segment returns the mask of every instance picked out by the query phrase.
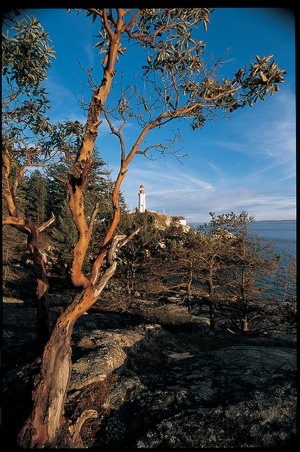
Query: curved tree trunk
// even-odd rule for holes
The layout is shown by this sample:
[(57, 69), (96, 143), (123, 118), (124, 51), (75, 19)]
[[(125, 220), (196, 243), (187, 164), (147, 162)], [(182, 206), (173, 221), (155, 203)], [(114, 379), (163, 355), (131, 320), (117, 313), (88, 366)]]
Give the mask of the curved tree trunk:
[[(48, 343), (44, 350), (38, 385), (33, 394), (34, 406), (31, 417), (26, 423), (19, 435), (19, 446), (25, 448), (33, 448), (52, 447), (56, 438), (60, 427), (65, 424), (64, 416), (62, 411), (70, 378), (71, 366), (71, 349), (70, 342), (73, 325), (68, 319), (64, 319), (54, 330)], [(63, 326), (63, 330), (59, 329)]]
[(27, 244), (34, 266), (36, 274), (36, 289), (37, 311), (37, 340), (38, 348), (42, 351), (50, 337), (51, 331), (51, 322), (48, 295), (49, 284), (45, 269), (44, 258), (39, 249), (38, 244), (38, 240), (39, 228), (30, 220), (12, 217), (6, 217), (3, 221), (3, 225), (9, 225), (28, 235), (27, 236)]
[(73, 301), (59, 318), (53, 330), (51, 337), (44, 350), (41, 367), (39, 375), (39, 381), (33, 393), (34, 408), (30, 417), (27, 421), (20, 433), (18, 440), (20, 447), (25, 448), (33, 448), (54, 447), (59, 443), (63, 443), (68, 447), (75, 447), (78, 442), (78, 432), (75, 428), (75, 423), (66, 428), (67, 421), (64, 416), (64, 405), (66, 398), (70, 380), (72, 368), (71, 355), (72, 351), (71, 346), (71, 338), (75, 321), (79, 317), (92, 305), (99, 296), (108, 281), (113, 275), (116, 268), (115, 262), (111, 267), (108, 268), (101, 279), (101, 284), (94, 287), (91, 286), (85, 289), (78, 295), (76, 295)]
[(210, 263), (210, 267), (209, 271), (210, 271), (208, 282), (209, 286), (209, 319), (210, 317), (209, 330), (212, 333), (216, 332), (215, 331), (215, 311), (214, 292), (213, 271), (214, 266), (214, 262), (212, 260)]
[(50, 310), (48, 296), (49, 284), (45, 268), (43, 255), (40, 252), (38, 246), (38, 236), (39, 230), (33, 222), (29, 220), (27, 223), (30, 230), (30, 234), (28, 234), (28, 242), (27, 244), (31, 254), (35, 268), (37, 285), (36, 289), (37, 305), (37, 339), (40, 350), (42, 350), (50, 337), (51, 331), (51, 325)]

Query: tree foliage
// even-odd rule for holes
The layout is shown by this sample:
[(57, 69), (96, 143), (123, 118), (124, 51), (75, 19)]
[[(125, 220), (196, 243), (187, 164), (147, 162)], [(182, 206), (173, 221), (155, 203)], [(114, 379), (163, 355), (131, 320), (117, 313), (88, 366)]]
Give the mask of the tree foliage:
[(47, 94), (42, 82), (46, 80), (48, 70), (51, 64), (51, 59), (55, 58), (54, 53), (54, 48), (49, 45), (50, 41), (49, 37), (38, 20), (33, 17), (25, 16), (19, 19), (11, 17), (12, 26), (5, 31), (7, 32), (2, 34), (2, 63), (3, 85), (3, 98), (2, 111), (4, 124), (9, 124), (9, 139), (19, 138), (28, 127), (35, 134), (43, 132), (48, 126), (47, 118), (45, 118), (45, 114), (50, 105), (46, 95)]
[(255, 218), (244, 211), (239, 214), (231, 213), (219, 215), (212, 213), (210, 223), (198, 231), (192, 229), (186, 233), (175, 231), (171, 226), (162, 231), (151, 232), (140, 224), (141, 230), (148, 230), (146, 237), (139, 234), (139, 239), (132, 241), (130, 254), (132, 261), (126, 260), (121, 263), (120, 270), (125, 271), (124, 264), (128, 271), (132, 268), (129, 279), (137, 291), (146, 294), (147, 298), (151, 295), (167, 302), (170, 296), (179, 296), (179, 302), (183, 299), (190, 313), (192, 305), (202, 309), (207, 305), (208, 309), (210, 331), (214, 332), (216, 328), (216, 318), (226, 318), (231, 325), (231, 329), (240, 335), (252, 330), (252, 324), (262, 309), (262, 302), (265, 289), (264, 284), (269, 276), (276, 272), (278, 265), (278, 257), (273, 250), (273, 244), (270, 240), (266, 244), (262, 238), (251, 233), (250, 228)]

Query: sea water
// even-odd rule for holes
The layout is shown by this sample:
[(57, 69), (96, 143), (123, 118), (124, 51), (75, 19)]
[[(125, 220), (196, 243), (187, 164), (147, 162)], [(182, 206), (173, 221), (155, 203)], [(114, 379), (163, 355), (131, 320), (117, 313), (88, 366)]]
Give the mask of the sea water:
[(274, 244), (274, 251), (281, 256), (282, 260), (285, 261), (290, 258), (296, 256), (296, 220), (274, 220), (272, 221), (256, 221), (250, 226), (249, 230), (256, 233), (267, 241), (272, 241)]
[[(254, 233), (263, 238), (267, 241), (272, 241), (274, 244), (274, 251), (281, 256), (283, 260), (290, 258), (296, 255), (296, 220), (271, 220), (269, 221), (256, 221), (249, 226), (249, 231)], [(197, 229), (200, 224), (193, 223), (189, 225), (195, 229)]]
[[(281, 299), (286, 297), (284, 284), (290, 284), (287, 280), (290, 276), (287, 271), (287, 267), (290, 261), (296, 258), (296, 220), (273, 220), (271, 221), (257, 221), (250, 226), (249, 231), (253, 232), (262, 238), (267, 242), (271, 241), (273, 244), (273, 248), (274, 254), (278, 255), (280, 258), (279, 264), (277, 272), (268, 278), (264, 278), (263, 282), (267, 283), (268, 289), (265, 293), (265, 296), (270, 297), (274, 296)], [(296, 281), (295, 283), (295, 291), (296, 289)]]

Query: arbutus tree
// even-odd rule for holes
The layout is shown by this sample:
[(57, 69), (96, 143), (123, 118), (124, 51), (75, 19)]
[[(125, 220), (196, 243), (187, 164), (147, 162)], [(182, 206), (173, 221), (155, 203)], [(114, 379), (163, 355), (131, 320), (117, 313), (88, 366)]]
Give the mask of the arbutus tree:
[[(213, 63), (211, 68), (206, 68), (203, 56), (206, 45), (193, 37), (198, 25), (202, 25), (206, 31), (212, 10), (208, 8), (167, 8), (135, 9), (91, 8), (84, 11), (94, 22), (99, 24), (99, 41), (96, 45), (102, 55), (103, 77), (91, 95), (83, 137), (65, 183), (68, 194), (68, 204), (79, 236), (73, 250), (70, 275), (72, 282), (77, 291), (73, 299), (57, 320), (49, 340), (44, 349), (39, 374), (33, 394), (33, 409), (19, 436), (19, 447), (30, 448), (54, 447), (62, 442), (71, 447), (81, 446), (80, 430), (85, 420), (98, 415), (94, 410), (87, 410), (73, 423), (66, 421), (64, 407), (72, 369), (71, 352), (71, 337), (75, 321), (100, 298), (103, 289), (116, 271), (118, 250), (128, 242), (139, 230), (134, 230), (128, 236), (116, 234), (121, 214), (119, 198), (122, 183), (135, 156), (139, 154), (152, 158), (151, 151), (172, 152), (173, 139), (166, 145), (159, 143), (142, 148), (151, 131), (161, 128), (178, 119), (187, 119), (191, 121), (191, 127), (195, 130), (199, 129), (219, 111), (226, 115), (255, 102), (278, 90), (277, 84), (283, 82), (284, 70), (280, 70), (270, 56), (256, 59), (248, 68), (242, 68), (230, 79), (218, 80), (215, 69), (217, 65)], [(92, 156), (102, 117), (107, 120), (111, 132), (118, 139), (120, 146), (120, 168), (114, 184), (111, 200), (113, 209), (113, 216), (102, 241), (99, 245), (97, 256), (91, 264), (90, 271), (82, 271), (92, 234), (98, 208), (96, 204), (90, 219), (86, 217), (84, 195), (92, 165)], [(132, 84), (124, 89), (116, 73), (117, 65), (124, 63), (126, 72), (126, 45), (135, 45), (135, 51), (140, 50), (147, 57), (139, 79), (148, 87), (146, 91)], [(139, 125), (139, 134), (128, 150), (123, 134), (125, 126), (135, 120)], [(115, 106), (109, 95), (114, 83), (118, 83), (121, 95)]]

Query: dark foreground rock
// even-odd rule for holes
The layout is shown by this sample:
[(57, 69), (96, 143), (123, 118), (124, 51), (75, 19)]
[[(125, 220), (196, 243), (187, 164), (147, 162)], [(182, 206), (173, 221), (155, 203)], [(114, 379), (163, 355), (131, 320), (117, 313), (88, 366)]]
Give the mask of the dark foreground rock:
[[(265, 335), (242, 338), (223, 336), (207, 336), (199, 326), (192, 324), (179, 327), (163, 327), (158, 324), (150, 323), (140, 316), (97, 311), (93, 308), (88, 314), (81, 317), (76, 324), (73, 336), (73, 357), (74, 365), (66, 409), (67, 416), (75, 420), (85, 408), (98, 411), (98, 418), (87, 421), (82, 431), (82, 437), (87, 448), (182, 448), (291, 447), (296, 441), (297, 434), (296, 417), (297, 408), (296, 377), (296, 335)], [(4, 395), (3, 400), (3, 430), (9, 446), (14, 447), (17, 433), (30, 412), (32, 383), (38, 366), (34, 364), (35, 344), (34, 326), (35, 308), (16, 303), (4, 303), (3, 312), (4, 339), (3, 344)], [(53, 309), (54, 318), (58, 313)]]

